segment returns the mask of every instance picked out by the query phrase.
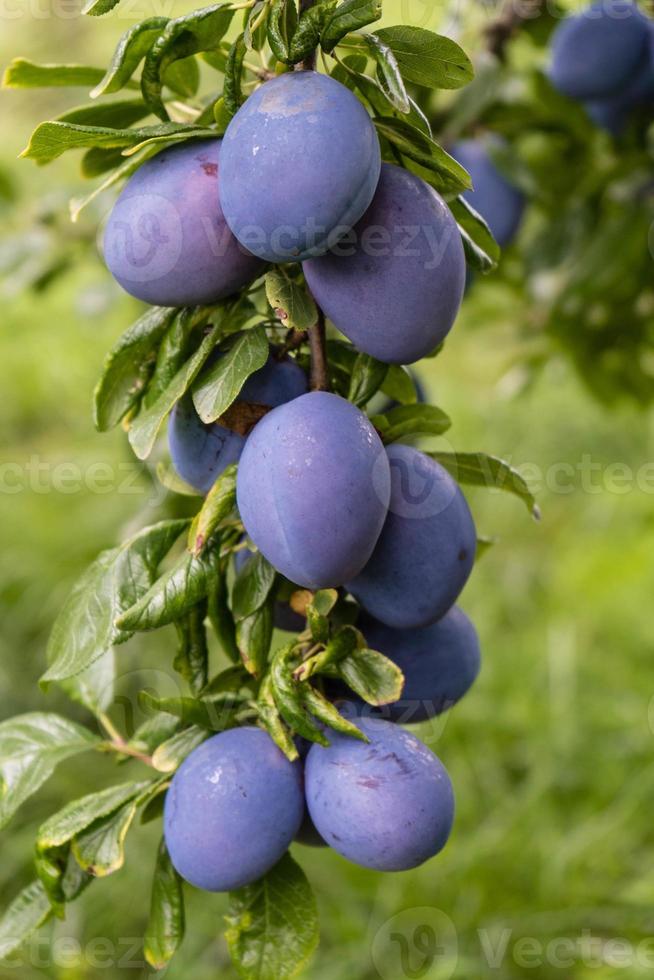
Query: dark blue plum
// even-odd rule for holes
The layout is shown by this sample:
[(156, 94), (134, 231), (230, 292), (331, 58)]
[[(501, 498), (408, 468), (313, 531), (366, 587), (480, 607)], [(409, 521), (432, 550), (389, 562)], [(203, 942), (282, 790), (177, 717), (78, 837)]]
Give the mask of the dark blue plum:
[[(169, 448), (175, 470), (185, 481), (202, 493), (207, 493), (218, 477), (228, 465), (238, 461), (246, 441), (244, 437), (215, 423), (207, 424), (203, 423), (194, 408), (191, 396), (187, 395), (177, 403), (170, 417), (168, 430)], [(279, 362), (272, 353), (266, 365), (248, 379), (239, 396), (241, 400), (274, 407), (305, 394), (308, 386), (306, 374), (298, 364), (288, 357)]]
[(525, 201), (523, 194), (505, 179), (494, 164), (484, 143), (479, 140), (466, 140), (458, 143), (452, 148), (451, 153), (471, 175), (474, 190), (466, 192), (463, 196), (486, 221), (497, 243), (502, 247), (508, 246), (516, 235), (524, 213)]
[(647, 54), (640, 70), (627, 87), (614, 96), (585, 103), (587, 111), (595, 123), (615, 136), (619, 136), (623, 131), (633, 111), (651, 102), (654, 98), (654, 24), (648, 24), (650, 39)]
[(359, 100), (343, 85), (326, 75), (305, 71), (287, 73), (265, 83), (245, 102), (231, 122), (224, 137), (221, 153), (221, 203), (229, 226), (244, 246), (259, 256), (272, 262), (292, 261), (323, 253), (360, 219), (373, 198), (379, 177), (382, 156), (373, 122)]
[(371, 206), (352, 233), (326, 255), (304, 263), (305, 276), (315, 298), (335, 326), (361, 350), (384, 362), (408, 364), (423, 358), (442, 342), (454, 324), (463, 297), (466, 269), (464, 252), (457, 224), (443, 199), (420, 178), (396, 166), (384, 163), (377, 192)]
[(550, 75), (553, 84), (561, 93), (578, 100), (595, 100), (618, 95), (636, 77), (647, 54), (649, 22), (637, 5), (626, 0), (602, 0), (579, 13), (568, 17), (555, 30), (551, 44), (552, 52)]
[(387, 448), (391, 471), (392, 491), (388, 517), (372, 557), (360, 574), (348, 583), (348, 589), (368, 613), (388, 626), (410, 629), (427, 626), (442, 618), (454, 604), (466, 583), (474, 563), (476, 548), (476, 531), (468, 505), (457, 484), (442, 466), (412, 447), (396, 444)]
[(480, 652), (478, 636), (472, 622), (460, 608), (454, 606), (440, 621), (420, 629), (393, 629), (369, 616), (361, 616), (358, 626), (366, 638), (368, 646), (384, 654), (401, 668), (405, 677), (405, 686), (400, 700), (382, 708), (383, 717), (404, 724), (419, 723), (441, 714), (458, 702), (472, 686), (480, 671)]
[(111, 273), (126, 291), (145, 302), (164, 307), (176, 307), (211, 304), (240, 290), (263, 272), (264, 265), (238, 243), (227, 226), (218, 198), (220, 139), (186, 143), (166, 149), (140, 167), (125, 186), (109, 218), (104, 234), (104, 258)]
[(164, 820), (165, 841), (173, 864), (184, 880), (206, 891), (219, 892), (237, 889), (258, 880), (281, 859), (298, 831), (304, 816), (304, 801), (301, 763), (289, 761), (264, 731), (253, 727), (242, 727), (223, 732), (211, 738), (191, 753), (175, 775), (166, 797)]
[(417, 867), (441, 851), (449, 838), (454, 816), (454, 796), (447, 771), (437, 757), (417, 738), (391, 722), (369, 718), (359, 718), (354, 721), (371, 741), (367, 744), (337, 733), (329, 733), (330, 745), (327, 749), (315, 744), (308, 753), (305, 769), (305, 786), (308, 809), (318, 833), (338, 853), (357, 864), (380, 871), (402, 871)]
[(385, 520), (390, 496), (390, 469), (380, 439), (365, 415), (344, 399), (330, 393), (312, 392), (273, 410), (256, 425), (248, 439), (242, 455), (237, 478), (238, 507), (248, 536), (274, 567), (294, 583), (306, 588), (337, 587), (360, 572), (372, 553)]

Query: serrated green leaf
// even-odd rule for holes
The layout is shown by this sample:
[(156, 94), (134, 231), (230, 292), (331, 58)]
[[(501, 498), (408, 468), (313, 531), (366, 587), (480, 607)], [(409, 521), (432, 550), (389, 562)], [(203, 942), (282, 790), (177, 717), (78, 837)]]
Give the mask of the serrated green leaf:
[(523, 501), (536, 520), (540, 518), (540, 510), (526, 481), (516, 469), (502, 459), (483, 453), (459, 453), (431, 452), (427, 454), (441, 464), (459, 483), (505, 491), (513, 494)]
[(214, 588), (220, 573), (219, 559), (215, 551), (208, 551), (198, 556), (185, 553), (174, 566), (157, 579), (150, 588), (139, 600), (119, 615), (116, 621), (117, 629), (129, 632), (154, 630), (169, 624), (190, 612), (194, 607), (208, 595), (210, 589)]
[(377, 34), (368, 34), (363, 36), (366, 44), (376, 63), (378, 78), (388, 99), (397, 111), (403, 114), (408, 114), (411, 109), (409, 98), (397, 61), (389, 45), (385, 44)]
[(379, 361), (367, 354), (362, 353), (357, 356), (353, 369), (350, 381), (350, 387), (347, 399), (358, 407), (363, 407), (382, 386), (388, 372), (388, 365)]
[(146, 55), (141, 82), (143, 97), (150, 109), (163, 120), (168, 120), (168, 114), (162, 99), (162, 89), (165, 75), (174, 62), (188, 58), (203, 51), (210, 51), (218, 45), (228, 30), (234, 13), (225, 3), (219, 3), (174, 19), (169, 21)]
[(293, 282), (282, 269), (273, 269), (265, 276), (265, 287), (267, 299), (275, 314), (283, 326), (293, 329), (299, 332), (306, 331), (317, 322), (318, 312), (314, 301), (306, 287)]
[(90, 126), (97, 126), (116, 129), (126, 129), (150, 115), (150, 111), (141, 100), (115, 100), (110, 102), (102, 103), (93, 102), (71, 109), (58, 117), (55, 121)]
[(206, 598), (183, 617), (175, 621), (178, 640), (178, 646), (173, 665), (174, 669), (186, 680), (193, 693), (197, 695), (206, 686), (208, 679), (208, 648), (205, 624), (207, 612), (207, 603)]
[(317, 0), (313, 4), (302, 12), (299, 19), (297, 28), (290, 42), (289, 59), (291, 63), (296, 63), (304, 60), (310, 56), (319, 44), (321, 34), (336, 8), (336, 0)]
[(94, 98), (119, 91), (129, 82), (141, 61), (168, 23), (168, 17), (152, 17), (133, 26), (122, 35), (112, 58), (111, 65), (91, 94)]
[(330, 632), (329, 616), (338, 601), (338, 592), (334, 589), (324, 589), (316, 592), (308, 606), (306, 612), (307, 623), (311, 631), (312, 637), (315, 643), (328, 644)]
[(403, 77), (407, 82), (433, 88), (448, 89), (458, 89), (472, 80), (474, 73), (471, 61), (458, 44), (451, 39), (420, 27), (404, 25), (380, 29), (375, 33), (393, 51)]
[(177, 718), (187, 725), (195, 726), (211, 731), (222, 731), (235, 725), (244, 705), (243, 699), (237, 695), (228, 693), (209, 699), (186, 697), (159, 698), (143, 690), (139, 695), (139, 703), (144, 710), (164, 712)]
[(2, 87), (9, 88), (73, 87), (85, 87), (95, 85), (103, 76), (103, 69), (79, 65), (52, 64), (40, 65), (23, 58), (16, 58), (6, 67), (2, 81)]
[(234, 116), (244, 101), (244, 96), (242, 86), (242, 81), (244, 62), (247, 51), (244, 38), (244, 34), (240, 34), (231, 46), (226, 60), (223, 93), (223, 100), (224, 110), (230, 117)]
[(234, 403), (247, 379), (266, 364), (269, 354), (269, 346), (264, 326), (258, 326), (243, 333), (235, 342), (229, 351), (220, 358), (198, 378), (193, 387), (193, 401), (197, 412), (203, 422), (208, 423), (215, 421)]
[(0, 958), (4, 960), (21, 947), (37, 929), (41, 927), (52, 915), (52, 908), (46, 892), (40, 881), (34, 881), (24, 889), (20, 893), (9, 906), (0, 920)]
[(371, 418), (371, 422), (380, 433), (383, 441), (388, 444), (409, 436), (441, 435), (451, 427), (451, 420), (442, 410), (434, 406), (421, 404), (415, 405), (402, 405), (390, 410), (383, 415), (376, 415)]
[(319, 937), (317, 909), (315, 899), (305, 875), (288, 854), (263, 878), (253, 884), (230, 894), (230, 906), (226, 919), (228, 926), (226, 936), (231, 956), (239, 976), (246, 980), (283, 980), (296, 976), (308, 962), (316, 949)]
[[(471, 179), (466, 170), (428, 135), (406, 121), (387, 117), (375, 117), (374, 122), (378, 133), (399, 149), (402, 154), (439, 178), (437, 189), (444, 193), (459, 193), (472, 187)], [(435, 187), (437, 182), (431, 181)]]
[(370, 705), (380, 706), (395, 702), (401, 697), (405, 681), (404, 676), (400, 668), (388, 658), (376, 651), (366, 648), (356, 650), (338, 664), (338, 671), (340, 676), (357, 695)]
[(272, 0), (267, 27), (268, 41), (275, 57), (282, 63), (290, 63), (290, 45), (298, 25), (298, 14), (295, 0)]
[(144, 955), (148, 963), (156, 970), (163, 970), (173, 957), (183, 940), (185, 932), (185, 916), (183, 886), (181, 878), (174, 868), (163, 840), (161, 841), (156, 863), (152, 887), (150, 911), (149, 919), (144, 939)]
[(115, 620), (146, 593), (157, 577), (159, 563), (188, 525), (187, 520), (171, 520), (143, 529), (119, 547), (102, 553), (77, 582), (55, 621), (47, 648), (48, 668), (42, 679), (42, 683), (65, 680), (84, 671), (109, 651), (112, 646), (126, 641), (131, 634), (116, 627)]
[(92, 748), (99, 743), (98, 737), (86, 729), (58, 715), (50, 713), (28, 713), (0, 723), (0, 776), (2, 780), (2, 793), (0, 797), (0, 828), (5, 826), (25, 800), (34, 794), (52, 774), (59, 763), (79, 753)]
[(175, 311), (167, 308), (152, 307), (125, 332), (106, 358), (101, 378), (94, 392), (94, 421), (98, 431), (107, 431), (119, 423), (138, 402), (152, 374), (155, 365), (157, 348), (176, 315)]
[(246, 619), (262, 607), (269, 597), (274, 586), (276, 578), (276, 571), (260, 552), (256, 552), (246, 561), (235, 579), (231, 598), (232, 612), (237, 622)]
[(460, 196), (448, 204), (457, 222), (461, 235), (467, 262), (473, 268), (482, 272), (488, 272), (496, 267), (500, 257), (500, 249), (493, 236), (485, 220), (463, 197)]
[(137, 813), (138, 801), (132, 800), (115, 812), (96, 820), (85, 830), (74, 838), (72, 845), (72, 853), (79, 866), (88, 874), (94, 877), (105, 877), (119, 870), (124, 864), (124, 846), (126, 837)]
[(320, 42), (323, 50), (329, 52), (349, 33), (360, 29), (378, 20), (382, 14), (382, 0), (343, 0), (328, 20), (321, 34)]
[(263, 605), (253, 613), (237, 622), (235, 628), (235, 638), (238, 650), (245, 666), (249, 673), (256, 677), (262, 676), (266, 666), (272, 640), (274, 625), (273, 609), (274, 603), (273, 598), (269, 597)]
[(150, 455), (160, 429), (164, 421), (176, 403), (193, 383), (215, 346), (221, 330), (221, 324), (217, 323), (206, 336), (198, 349), (179, 370), (165, 389), (151, 406), (141, 411), (134, 420), (129, 431), (129, 441), (138, 459), (145, 459)]
[(215, 138), (215, 133), (205, 128), (172, 122), (129, 130), (107, 128), (98, 126), (88, 126), (65, 122), (49, 121), (40, 124), (34, 132), (27, 147), (20, 156), (34, 160), (40, 166), (47, 165), (69, 150), (86, 149), (95, 147), (120, 148), (125, 151), (138, 149), (153, 140), (174, 142), (181, 139)]
[(236, 506), (236, 476), (237, 468), (236, 464), (230, 464), (217, 479), (207, 495), (201, 509), (194, 519), (189, 530), (188, 543), (189, 551), (196, 556), (200, 554), (218, 527), (234, 510)]
[(280, 714), (292, 730), (305, 738), (325, 746), (329, 744), (323, 733), (316, 725), (302, 697), (301, 684), (296, 681), (294, 674), (294, 644), (279, 649), (272, 658), (270, 669), (270, 690)]
[(174, 772), (191, 752), (206, 740), (208, 732), (203, 728), (192, 726), (174, 735), (155, 750), (152, 761), (155, 769), (159, 772), (167, 774)]

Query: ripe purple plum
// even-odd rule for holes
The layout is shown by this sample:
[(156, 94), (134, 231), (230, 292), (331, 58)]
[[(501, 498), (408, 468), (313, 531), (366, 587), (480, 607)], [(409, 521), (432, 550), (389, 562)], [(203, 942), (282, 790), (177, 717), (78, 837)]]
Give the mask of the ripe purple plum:
[(173, 864), (180, 875), (191, 884), (206, 891), (221, 892), (240, 888), (259, 879), (282, 858), (299, 829), (305, 814), (301, 763), (289, 761), (263, 730), (252, 727), (242, 727), (229, 730), (212, 737), (189, 755), (175, 775), (166, 797), (164, 823), (165, 840)]
[[(363, 106), (350, 90), (330, 77), (310, 70), (280, 74), (257, 89), (234, 116), (225, 134), (221, 154), (221, 202), (225, 217), (235, 236), (256, 255), (271, 262), (288, 262), (323, 253), (360, 219), (373, 198), (379, 178), (381, 162), (380, 148), (374, 125)], [(297, 166), (288, 166), (295, 158)]]
[(474, 190), (465, 192), (464, 197), (486, 221), (497, 243), (502, 247), (508, 246), (514, 238), (521, 222), (524, 211), (525, 201), (523, 194), (500, 173), (490, 156), (487, 147), (481, 140), (462, 140), (452, 148), (451, 153), (471, 175)]
[(384, 362), (407, 364), (425, 357), (443, 341), (454, 324), (464, 292), (466, 273), (465, 257), (458, 227), (444, 200), (420, 178), (396, 166), (384, 163), (378, 188), (371, 206), (353, 231), (327, 254), (304, 263), (305, 276), (315, 298), (333, 324), (362, 351)]
[(240, 462), (237, 481), (237, 504), (247, 533), (269, 562), (292, 582), (309, 589), (337, 587), (360, 572), (371, 555), (385, 521), (390, 495), (390, 468), (379, 437), (365, 415), (345, 399), (333, 394), (313, 391), (273, 410), (256, 425), (247, 441)]
[(468, 505), (456, 482), (440, 464), (412, 447), (395, 444), (387, 448), (392, 480), (391, 498), (387, 520), (371, 558), (359, 575), (348, 582), (348, 589), (366, 611), (387, 626), (410, 629), (427, 626), (442, 618), (457, 600), (472, 570), (476, 549), (476, 531)]
[(212, 304), (239, 291), (264, 271), (264, 264), (241, 246), (229, 230), (219, 203), (218, 188), (221, 180), (219, 159), (221, 140), (189, 141), (164, 150), (139, 168), (122, 191), (108, 220), (104, 234), (104, 257), (111, 274), (128, 293), (145, 302), (164, 307), (179, 307)]

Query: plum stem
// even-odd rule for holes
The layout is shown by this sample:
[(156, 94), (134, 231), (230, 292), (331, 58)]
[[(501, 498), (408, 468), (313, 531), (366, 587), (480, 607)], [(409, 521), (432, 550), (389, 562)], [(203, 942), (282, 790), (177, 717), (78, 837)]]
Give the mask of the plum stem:
[(326, 349), (326, 339), (325, 316), (322, 310), (318, 306), (318, 318), (316, 324), (308, 330), (311, 359), (311, 391), (329, 391), (329, 379)]

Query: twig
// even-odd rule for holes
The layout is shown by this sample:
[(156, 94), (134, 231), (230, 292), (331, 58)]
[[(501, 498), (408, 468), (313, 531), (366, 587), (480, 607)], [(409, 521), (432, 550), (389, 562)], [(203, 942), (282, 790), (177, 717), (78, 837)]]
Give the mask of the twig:
[(133, 748), (123, 737), (113, 724), (107, 715), (103, 713), (98, 716), (98, 720), (109, 736), (109, 740), (98, 744), (99, 751), (112, 752), (124, 756), (137, 759), (152, 768), (153, 762), (152, 757)]
[(318, 306), (318, 319), (316, 324), (308, 330), (311, 356), (311, 391), (329, 391), (329, 379), (326, 346), (325, 314)]

